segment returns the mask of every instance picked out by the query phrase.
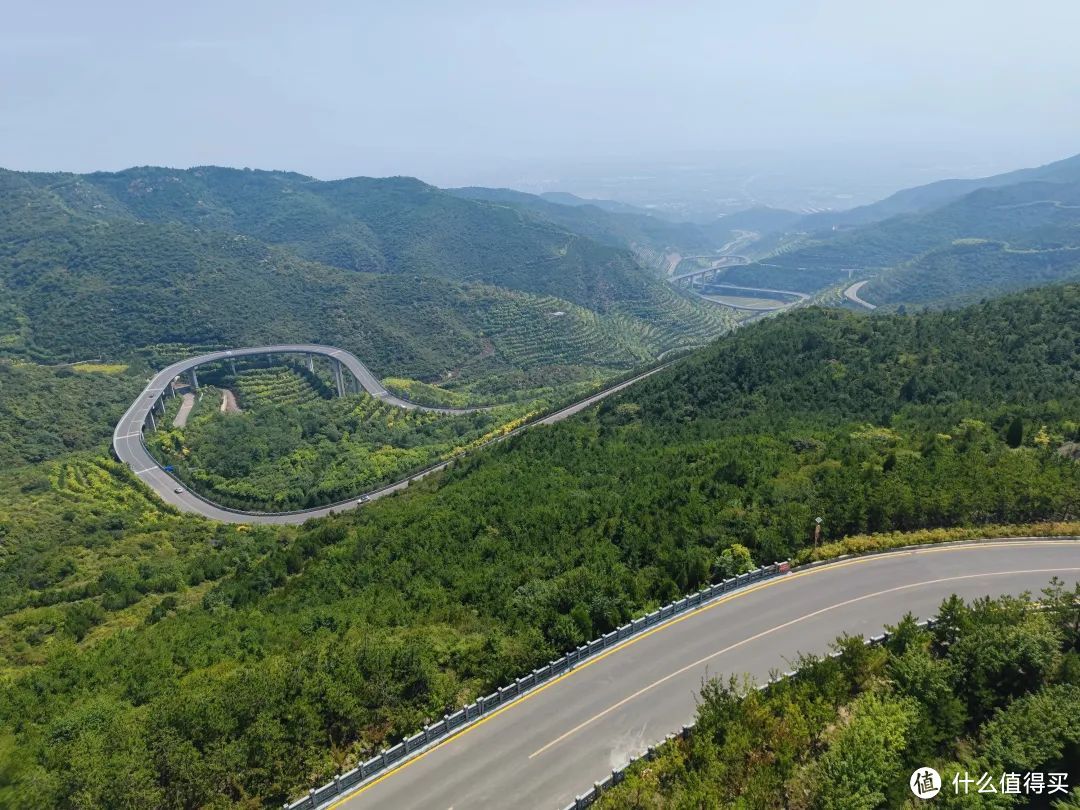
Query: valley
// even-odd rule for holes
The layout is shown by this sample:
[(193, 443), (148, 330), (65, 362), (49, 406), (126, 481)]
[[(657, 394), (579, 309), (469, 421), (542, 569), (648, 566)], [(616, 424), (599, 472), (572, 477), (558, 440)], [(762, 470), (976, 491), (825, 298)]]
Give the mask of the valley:
[[(649, 216), (490, 190), (441, 191), (410, 180), (321, 182), (286, 173), (146, 169), (112, 175), (2, 175), (6, 236), (0, 256), (1, 310), (0, 634), (9, 686), (0, 702), (12, 790), (36, 807), (82, 807), (206, 805), (282, 804), (506, 683), (681, 596), (758, 565), (922, 540), (999, 534), (1076, 534), (1078, 340), (1072, 208), (1017, 200), (1071, 199), (1063, 189), (977, 188), (936, 208), (812, 235), (773, 213), (754, 216), (783, 234), (739, 242), (746, 255), (724, 255), (734, 226), (651, 222)], [(523, 741), (537, 761), (535, 796), (560, 801), (586, 784), (547, 789), (543, 757), (558, 751), (590, 775), (609, 747), (632, 754), (661, 731), (624, 746), (623, 714), (581, 732), (539, 703), (550, 734)], [(662, 651), (663, 672), (621, 667), (630, 694), (690, 664)], [(685, 684), (657, 705), (656, 724), (689, 718)], [(397, 776), (366, 796), (420, 796), (431, 783)], [(725, 665), (764, 674), (772, 663), (735, 657)], [(518, 733), (490, 723), (492, 751)], [(470, 779), (462, 797), (505, 789)], [(1056, 562), (1023, 579), (1016, 588), (1044, 583)], [(823, 647), (841, 626), (823, 621), (815, 638)], [(889, 601), (873, 619), (879, 625), (902, 608)], [(335, 371), (340, 358), (363, 390)], [(926, 591), (925, 613), (946, 593)]]
[(1080, 142), (1078, 3), (857, 3), (319, 3), (56, 3), (7, 3), (0, 44), (0, 484), (0, 810), (913, 810), (917, 807), (1080, 810)]
[[(954, 312), (869, 316), (806, 307), (750, 325), (556, 424), (514, 435), (364, 509), (295, 526), (224, 524), (174, 512), (104, 454), (109, 428), (143, 385), (134, 368), (85, 388), (89, 374), (6, 365), (4, 404), (109, 390), (93, 450), (26, 449), (44, 459), (0, 472), (5, 549), (0, 627), (11, 686), (0, 700), (0, 714), (18, 753), (14, 773), (19, 794), (47, 807), (78, 791), (91, 806), (163, 801), (165, 788), (202, 804), (220, 796), (279, 804), (422, 726), (424, 718), (440, 715), (587, 640), (721, 575), (734, 543), (745, 548), (754, 562), (784, 559), (808, 550), (815, 516), (822, 516), (826, 540), (858, 542), (869, 533), (1046, 521), (1066, 529), (1080, 488), (1079, 467), (1058, 449), (1076, 440), (1077, 287), (1051, 287)], [(59, 411), (52, 431), (61, 436), (89, 412), (78, 407)], [(121, 782), (87, 780), (87, 775), (117, 770), (136, 775)], [(198, 768), (166, 769), (195, 745)], [(97, 732), (103, 722), (123, 731), (108, 742)], [(228, 771), (235, 793), (212, 775)], [(245, 751), (246, 766), (227, 752)]]

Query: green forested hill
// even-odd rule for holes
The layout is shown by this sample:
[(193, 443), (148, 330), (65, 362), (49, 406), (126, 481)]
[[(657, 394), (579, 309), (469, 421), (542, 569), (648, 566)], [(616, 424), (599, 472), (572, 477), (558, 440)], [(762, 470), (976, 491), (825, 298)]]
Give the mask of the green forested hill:
[(733, 414), (756, 413), (774, 425), (811, 416), (816, 419), (865, 418), (887, 423), (910, 406), (927, 405), (947, 419), (949, 409), (965, 407), (964, 403), (1047, 403), (1076, 394), (1080, 359), (1080, 285), (1055, 285), (956, 311), (876, 319), (857, 317), (835, 310), (799, 310), (699, 352), (679, 363), (667, 379), (646, 380), (631, 396), (653, 423), (663, 425), (705, 418), (730, 418)]
[(973, 302), (992, 294), (1069, 279), (1080, 279), (1080, 239), (1076, 246), (1040, 249), (1034, 248), (1016, 248), (1004, 243), (980, 240), (965, 240), (941, 249), (933, 250), (911, 261), (889, 269), (873, 278), (860, 291), (861, 297), (880, 306), (895, 305), (937, 306), (946, 303), (953, 305)]
[(999, 188), (977, 190), (932, 212), (892, 218), (830, 239), (815, 247), (804, 248), (778, 261), (784, 265), (821, 266), (844, 266), (860, 268), (890, 267), (941, 245), (947, 245), (958, 239), (982, 238), (1008, 242), (1020, 246), (1038, 248), (1080, 244), (1080, 183), (1026, 183)]
[(758, 562), (782, 559), (806, 547), (817, 515), (829, 541), (869, 531), (1076, 519), (1080, 464), (1058, 449), (1080, 439), (1080, 286), (1040, 289), (956, 312), (874, 316), (810, 309), (751, 325), (572, 420), (526, 433), (458, 462), (449, 471), (357, 512), (294, 527), (229, 528), (173, 514), (155, 503), (124, 470), (97, 455), (73, 455), (0, 473), (0, 635), (6, 684), (0, 695), (1, 804), (16, 796), (25, 806), (71, 808), (236, 806), (278, 803), (466, 700), (728, 569), (732, 544), (743, 544)]
[(100, 450), (123, 411), (138, 394), (144, 384), (141, 376), (122, 366), (105, 368), (106, 374), (87, 366), (46, 368), (27, 363), (11, 363), (0, 360), (0, 470), (40, 462), (75, 451)]
[(677, 223), (640, 211), (610, 211), (581, 199), (574, 205), (558, 202), (565, 197), (558, 195), (534, 195), (513, 190), (478, 187), (466, 187), (449, 190), (455, 195), (463, 198), (519, 208), (559, 226), (587, 236), (605, 244), (626, 247), (647, 247), (659, 251), (674, 248), (686, 250), (710, 251), (720, 247), (725, 240), (711, 234), (703, 227), (690, 223)]
[(324, 342), (351, 349), (381, 373), (437, 381), (503, 380), (514, 386), (519, 375), (589, 380), (648, 360), (670, 347), (704, 342), (727, 328), (728, 317), (653, 278), (628, 252), (605, 246), (505, 208), (462, 200), (411, 179), (320, 182), (290, 174), (212, 169), (180, 171), (141, 169), (113, 175), (47, 175), (0, 172), (0, 353), (48, 362), (155, 352), (163, 344), (182, 354), (204, 346), (230, 346), (289, 340)]
[(1041, 182), (1074, 184), (1080, 181), (1080, 154), (1037, 167), (1021, 169), (987, 177), (967, 179), (949, 179), (902, 190), (881, 201), (842, 212), (830, 212), (808, 215), (800, 224), (803, 229), (814, 231), (839, 226), (862, 225), (887, 219), (894, 216), (932, 210), (981, 189)]
[(67, 207), (98, 219), (130, 218), (156, 223), (182, 223), (209, 230), (244, 234), (266, 243), (289, 246), (297, 255), (326, 264), (361, 271), (426, 275), (465, 281), (481, 282), (529, 292), (553, 295), (588, 307), (603, 309), (628, 295), (638, 296), (652, 281), (626, 252), (574, 237), (582, 232), (511, 207), (463, 199), (411, 178), (356, 178), (325, 182), (295, 174), (207, 167), (185, 170), (144, 167), (119, 172), (84, 175), (21, 175), (39, 190), (60, 199)]
[[(866, 288), (864, 298), (874, 304), (957, 305), (993, 295), (1072, 277), (1075, 267), (1070, 251), (1080, 248), (1080, 183), (1074, 182), (1028, 182), (978, 189), (930, 211), (900, 215), (854, 229), (812, 234), (792, 250), (768, 257), (759, 264), (733, 268), (723, 275), (727, 283), (776, 287), (811, 292), (847, 281), (851, 272), (857, 277), (877, 276)], [(981, 251), (988, 263), (983, 267), (970, 244), (974, 241), (999, 243), (997, 254), (990, 257), (988, 248)]]

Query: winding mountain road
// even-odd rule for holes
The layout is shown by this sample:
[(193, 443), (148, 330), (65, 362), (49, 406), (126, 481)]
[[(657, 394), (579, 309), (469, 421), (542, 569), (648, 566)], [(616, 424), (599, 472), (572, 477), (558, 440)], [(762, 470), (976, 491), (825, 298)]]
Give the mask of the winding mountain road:
[(749, 674), (762, 681), (772, 672), (789, 670), (798, 653), (827, 653), (831, 641), (844, 632), (874, 635), (909, 611), (924, 619), (933, 615), (942, 600), (954, 592), (965, 598), (1040, 590), (1055, 575), (1071, 583), (1080, 580), (1080, 540), (1046, 539), (930, 547), (851, 559), (802, 570), (736, 591), (638, 635), (582, 663), (565, 675), (539, 686), (518, 699), (328, 805), (343, 810), (430, 808), (434, 810), (508, 807), (556, 810), (573, 802), (575, 795), (694, 718), (696, 697), (704, 677)]
[(845, 298), (854, 303), (864, 307), (870, 310), (875, 310), (877, 306), (861, 298), (859, 294), (864, 285), (868, 283), (869, 279), (856, 282), (844, 289), (843, 294)]
[[(180, 375), (209, 363), (256, 355), (281, 354), (319, 355), (338, 361), (348, 370), (367, 393), (397, 407), (447, 414), (458, 414), (476, 411), (481, 408), (456, 409), (422, 406), (392, 395), (359, 359), (345, 350), (313, 344), (284, 344), (213, 352), (179, 361), (158, 372), (118, 422), (113, 435), (113, 449), (117, 458), (124, 463), (165, 502), (180, 510), (223, 522), (251, 524), (300, 524), (309, 519), (343, 511), (407, 488), (411, 483), (447, 467), (453, 459), (434, 465), (391, 484), (340, 503), (305, 510), (272, 513), (229, 509), (216, 504), (189, 490), (161, 466), (150, 454), (145, 445), (142, 429), (173, 380)], [(519, 427), (486, 443), (501, 441), (524, 430), (560, 421), (665, 368), (667, 363), (616, 384), (547, 416)]]
[[(174, 379), (205, 364), (232, 360), (243, 357), (279, 354), (295, 354), (327, 357), (341, 364), (367, 393), (395, 406), (447, 414), (467, 413), (477, 409), (457, 409), (422, 406), (392, 395), (356, 356), (345, 350), (313, 344), (280, 344), (269, 346), (244, 348), (207, 353), (176, 362), (157, 373), (119, 421), (113, 433), (113, 449), (117, 458), (124, 463), (165, 502), (181, 510), (224, 522), (245, 523), (301, 523), (308, 519), (358, 505), (356, 500), (298, 512), (274, 513), (245, 512), (221, 507), (186, 489), (184, 485), (162, 468), (150, 454), (145, 446), (142, 429)], [(408, 480), (370, 494), (372, 499), (408, 485)]]

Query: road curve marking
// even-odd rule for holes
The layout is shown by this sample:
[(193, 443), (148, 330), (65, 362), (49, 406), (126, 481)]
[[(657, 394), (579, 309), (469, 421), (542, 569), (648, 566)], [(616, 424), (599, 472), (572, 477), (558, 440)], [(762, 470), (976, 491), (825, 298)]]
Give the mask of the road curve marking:
[(855, 603), (905, 590), (947, 582), (985, 577), (1066, 572), (1080, 572), (1080, 567), (1064, 568), (1034, 569), (962, 575), (912, 583), (887, 589), (846, 600), (808, 613), (748, 637), (703, 657), (661, 678), (631, 694), (579, 724), (529, 755), (527, 759), (532, 759), (553, 747), (589, 725), (660, 685), (719, 656), (778, 631), (833, 610), (848, 606)]
[(328, 805), (326, 810), (335, 810), (368, 790), (425, 758), (432, 753), (541, 693), (547, 689), (618, 652), (674, 625), (733, 600), (770, 587), (820, 573), (900, 556), (1022, 546), (1045, 546), (1080, 543), (1078, 539), (1038, 540), (1013, 540), (1003, 539), (988, 543), (973, 541), (969, 544), (901, 550), (878, 554), (871, 554), (791, 573), (767, 580), (720, 597), (700, 607), (681, 614), (624, 641), (590, 658), (566, 672), (527, 692), (519, 697), (437, 742), (414, 757), (408, 759)]

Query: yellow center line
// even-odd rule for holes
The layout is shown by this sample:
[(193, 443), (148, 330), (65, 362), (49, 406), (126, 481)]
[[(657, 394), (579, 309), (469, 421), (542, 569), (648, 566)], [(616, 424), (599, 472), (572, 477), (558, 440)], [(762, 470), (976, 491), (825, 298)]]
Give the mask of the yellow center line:
[(1058, 545), (1080, 542), (1075, 540), (1029, 540), (1013, 541), (1003, 540), (990, 543), (973, 543), (969, 545), (919, 548), (864, 556), (775, 577), (752, 586), (742, 588), (664, 622), (651, 629), (630, 637), (605, 651), (594, 656), (494, 711), (461, 728), (416, 756), (408, 759), (335, 801), (326, 810), (334, 810), (392, 776), (419, 762), (432, 753), (473, 731), (573, 675), (642, 640), (688, 619), (713, 609), (734, 599), (744, 597), (759, 590), (820, 573), (891, 558), (897, 556), (981, 550), (1005, 547)]
[(899, 586), (850, 599), (809, 613), (748, 637), (710, 654), (671, 673), (640, 689), (605, 709), (566, 732), (529, 755), (527, 759), (533, 759), (577, 732), (658, 686), (693, 669), (698, 667), (719, 656), (778, 631), (833, 610), (866, 600), (905, 590), (959, 580), (996, 576), (1069, 572), (1080, 571), (1080, 568), (1050, 568), (961, 575)]

